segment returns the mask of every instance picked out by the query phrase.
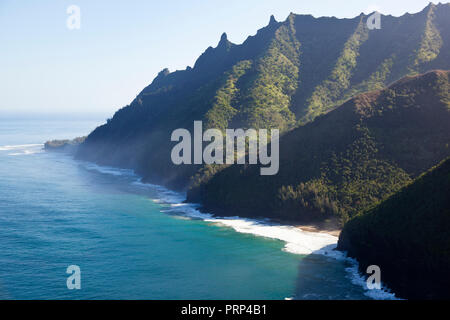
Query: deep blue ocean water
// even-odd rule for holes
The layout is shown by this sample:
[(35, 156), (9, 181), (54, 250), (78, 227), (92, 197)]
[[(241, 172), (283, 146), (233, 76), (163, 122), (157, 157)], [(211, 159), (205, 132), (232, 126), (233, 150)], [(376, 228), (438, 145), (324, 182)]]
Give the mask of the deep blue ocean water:
[[(355, 281), (350, 262), (315, 254), (309, 255), (294, 254), (284, 250), (286, 242), (248, 233), (236, 232), (233, 228), (207, 220), (188, 218), (184, 211), (161, 201), (161, 188), (140, 184), (138, 178), (126, 170), (113, 170), (73, 160), (69, 155), (42, 152), (42, 143), (52, 138), (72, 138), (87, 134), (100, 123), (91, 121), (0, 121), (0, 299), (283, 299), (287, 298), (310, 299), (367, 299), (367, 291)], [(69, 290), (66, 285), (66, 267), (77, 264), (81, 269), (81, 290)]]

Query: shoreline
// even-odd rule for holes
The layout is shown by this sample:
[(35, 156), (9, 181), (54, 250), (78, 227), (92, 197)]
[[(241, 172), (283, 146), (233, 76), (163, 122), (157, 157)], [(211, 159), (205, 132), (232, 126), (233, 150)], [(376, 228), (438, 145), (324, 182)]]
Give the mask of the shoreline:
[(320, 233), (328, 234), (333, 236), (339, 238), (340, 235), (342, 231), (342, 228), (336, 218), (330, 218), (322, 222), (305, 224), (294, 224), (295, 227), (299, 228), (303, 231), (307, 232)]
[(339, 238), (340, 235), (342, 230), (340, 229), (331, 230), (325, 229), (321, 229), (314, 225), (296, 225), (292, 227), (294, 227), (299, 229), (304, 232), (316, 233), (321, 234), (326, 234), (334, 237)]
[[(324, 234), (339, 238), (343, 228), (337, 217), (330, 217), (322, 221), (305, 222), (301, 222), (293, 220), (286, 220), (273, 218), (269, 216), (258, 216), (241, 214), (234, 215), (230, 215), (220, 209), (211, 207), (206, 207), (200, 203), (188, 202), (186, 198), (183, 203), (187, 205), (193, 205), (197, 206), (197, 210), (202, 213), (211, 215), (217, 219), (237, 218), (244, 219), (248, 219), (258, 221), (265, 221), (269, 223), (278, 224), (282, 226), (291, 227), (298, 229), (301, 231), (306, 232), (320, 234)], [(179, 193), (179, 191), (173, 190), (162, 185), (163, 188)], [(148, 182), (143, 182), (146, 183), (155, 184)]]
[[(130, 174), (137, 178), (132, 184), (153, 188), (159, 193), (159, 197), (152, 201), (168, 205), (167, 210), (161, 210), (162, 213), (174, 213), (211, 223), (231, 228), (240, 233), (251, 234), (258, 237), (264, 237), (285, 242), (283, 250), (293, 254), (305, 255), (316, 254), (337, 260), (346, 260), (351, 265), (346, 269), (350, 281), (357, 286), (365, 287), (365, 276), (360, 273), (358, 260), (347, 257), (345, 252), (337, 250), (337, 243), (341, 228), (337, 218), (331, 218), (321, 223), (308, 223), (302, 224), (291, 221), (278, 221), (267, 218), (256, 217), (252, 218), (239, 216), (231, 216), (221, 217), (209, 211), (205, 213), (205, 208), (198, 204), (186, 202), (186, 195), (163, 186), (146, 181), (132, 169), (122, 169), (115, 167), (106, 166), (92, 162), (79, 159), (74, 159), (89, 166), (88, 170), (94, 170), (103, 173), (116, 175), (112, 171), (119, 171), (118, 175)], [(388, 300), (397, 299), (393, 293), (383, 285), (381, 290), (365, 290), (365, 295), (376, 300)]]

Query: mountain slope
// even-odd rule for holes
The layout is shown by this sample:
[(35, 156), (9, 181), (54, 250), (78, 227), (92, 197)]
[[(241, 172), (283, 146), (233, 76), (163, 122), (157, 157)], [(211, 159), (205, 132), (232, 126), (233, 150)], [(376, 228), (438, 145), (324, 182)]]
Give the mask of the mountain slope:
[(370, 265), (378, 265), (381, 269), (382, 280), (401, 297), (412, 299), (450, 299), (450, 278), (448, 274), (450, 267), (450, 239), (448, 235), (450, 228), (450, 158), (419, 178), (384, 202), (356, 217), (346, 224), (341, 234), (338, 248), (347, 251), (349, 256), (357, 258), (363, 271)]
[(211, 175), (205, 174), (197, 176), (191, 189), (188, 193), (188, 201), (201, 202), (207, 209), (226, 214), (258, 217), (262, 216), (293, 221), (319, 220), (332, 216), (338, 216), (344, 222), (357, 213), (384, 199), (410, 182), (414, 178), (450, 155), (450, 120), (449, 71), (435, 71), (422, 75), (408, 77), (395, 83), (388, 88), (356, 96), (335, 110), (306, 125), (286, 133), (280, 140), (280, 170), (276, 176), (260, 176), (259, 165), (243, 166), (234, 165)]
[(356, 94), (370, 90), (379, 89), (391, 82), (407, 75), (420, 73), (432, 69), (450, 69), (450, 30), (448, 22), (450, 18), (450, 4), (430, 5), (421, 12), (413, 15), (407, 14), (401, 17), (382, 16), (382, 30), (368, 30), (366, 23), (368, 16), (362, 14), (352, 19), (316, 18), (311, 16), (290, 14), (286, 21), (278, 22), (271, 16), (270, 23), (240, 45), (232, 44), (224, 33), (217, 47), (207, 49), (196, 62), (193, 68), (170, 73), (167, 69), (161, 71), (151, 84), (142, 91), (130, 105), (121, 109), (104, 125), (96, 129), (79, 149), (77, 157), (103, 164), (132, 168), (149, 181), (180, 189), (188, 187), (193, 176), (206, 170), (211, 173), (217, 170), (200, 166), (175, 166), (171, 163), (170, 154), (171, 150), (170, 135), (176, 128), (184, 128), (193, 131), (193, 120), (203, 120), (205, 128), (278, 128), (283, 132), (287, 132), (300, 124), (304, 124), (333, 109)]

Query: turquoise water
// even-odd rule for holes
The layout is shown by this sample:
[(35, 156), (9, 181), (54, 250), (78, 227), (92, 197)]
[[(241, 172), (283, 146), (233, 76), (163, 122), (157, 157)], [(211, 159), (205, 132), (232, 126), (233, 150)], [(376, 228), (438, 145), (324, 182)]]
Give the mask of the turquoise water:
[[(88, 134), (99, 122), (41, 121), (0, 121), (0, 298), (5, 299), (283, 299), (287, 298), (310, 299), (366, 299), (366, 291), (352, 280), (349, 262), (320, 255), (299, 255), (284, 251), (285, 243), (281, 241), (238, 232), (231, 228), (213, 222), (190, 218), (167, 204), (154, 202), (161, 198), (161, 189), (139, 184), (136, 176), (125, 170), (100, 170), (95, 166), (74, 160), (68, 155), (42, 152), (40, 143), (53, 138), (71, 138)], [(66, 284), (68, 265), (78, 265), (81, 269), (81, 290), (68, 290)]]

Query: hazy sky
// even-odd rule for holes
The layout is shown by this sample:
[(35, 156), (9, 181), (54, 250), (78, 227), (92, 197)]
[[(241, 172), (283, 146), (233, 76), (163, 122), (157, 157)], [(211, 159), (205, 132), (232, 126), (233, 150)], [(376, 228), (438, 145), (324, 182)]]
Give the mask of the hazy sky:
[[(123, 106), (129, 104), (142, 89), (151, 82), (158, 72), (167, 66), (172, 71), (192, 66), (199, 55), (209, 46), (216, 46), (222, 33), (227, 32), (229, 40), (235, 43), (241, 43), (250, 35), (254, 35), (258, 29), (268, 24), (270, 15), (274, 14), (278, 21), (285, 20), (290, 12), (320, 16), (352, 17), (377, 10), (383, 13), (398, 16), (407, 12), (414, 13), (423, 9), (430, 2), (426, 0), (347, 0), (343, 1), (329, 0), (229, 0), (225, 1), (207, 0), (129, 0), (125, 1), (97, 0), (0, 0), (0, 115), (12, 112), (54, 113), (77, 112), (91, 112), (110, 113)], [(66, 11), (70, 5), (77, 5), (81, 10), (81, 29), (69, 30), (66, 25), (68, 15)]]

